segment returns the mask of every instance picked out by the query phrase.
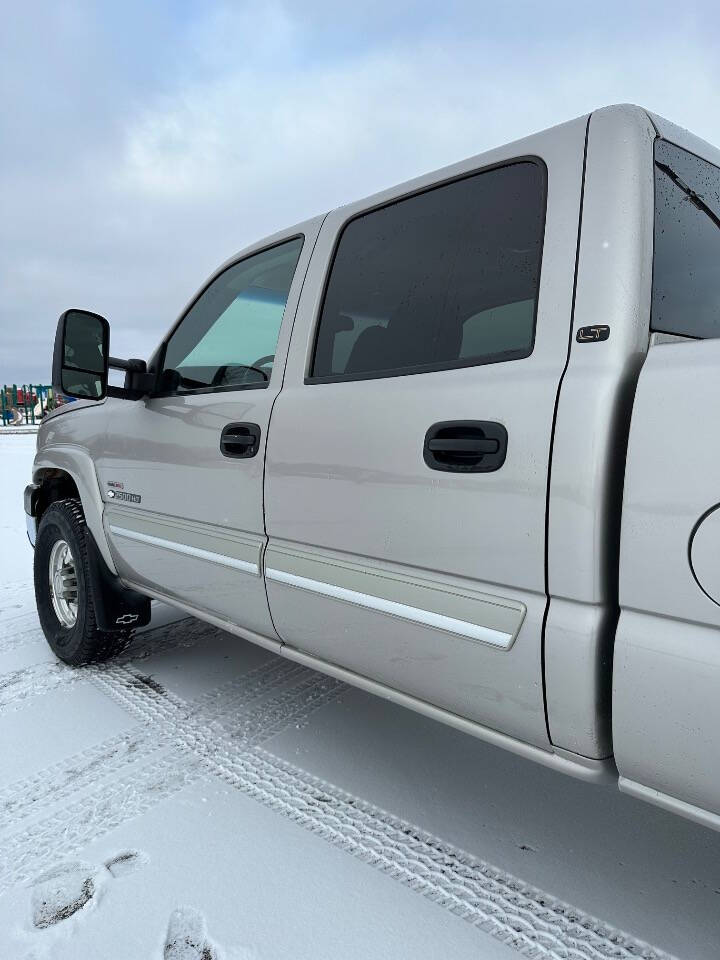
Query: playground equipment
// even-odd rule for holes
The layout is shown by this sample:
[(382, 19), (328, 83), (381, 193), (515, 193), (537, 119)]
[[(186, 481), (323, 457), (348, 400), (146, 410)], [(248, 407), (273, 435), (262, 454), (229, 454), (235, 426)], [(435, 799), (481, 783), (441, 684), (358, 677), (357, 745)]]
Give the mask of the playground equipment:
[(3, 385), (0, 395), (1, 426), (36, 424), (40, 422), (48, 411), (54, 408), (56, 400), (51, 386), (26, 384), (18, 385)]

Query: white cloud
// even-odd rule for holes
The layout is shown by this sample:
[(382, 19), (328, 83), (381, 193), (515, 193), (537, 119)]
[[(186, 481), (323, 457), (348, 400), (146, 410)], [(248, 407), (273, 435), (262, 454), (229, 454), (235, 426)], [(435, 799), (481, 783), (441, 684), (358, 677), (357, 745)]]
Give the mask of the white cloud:
[[(185, 301), (215, 266), (240, 247), (279, 228), (414, 175), (615, 101), (638, 101), (720, 143), (716, 105), (719, 67), (707, 19), (685, 16), (682, 42), (674, 17), (650, 22), (644, 34), (629, 23), (622, 30), (602, 22), (578, 23), (582, 8), (575, 6), (571, 32), (562, 17), (531, 36), (522, 8), (501, 27), (482, 9), (465, 23), (450, 5), (439, 25), (422, 24), (428, 10), (404, 18), (386, 12), (383, 29), (366, 36), (367, 20), (356, 19), (341, 51), (334, 35), (321, 50), (312, 39), (327, 21), (322, 6), (292, 13), (280, 6), (211, 9), (176, 30), (163, 47), (164, 22), (146, 40), (145, 57), (159, 60), (143, 73), (141, 51), (133, 52), (141, 76), (132, 84), (115, 59), (107, 77), (101, 74), (102, 51), (93, 53), (93, 75), (59, 72), (45, 77), (41, 58), (33, 61), (44, 88), (66, 84), (61, 125), (55, 121), (57, 97), (20, 89), (16, 108), (22, 114), (24, 94), (31, 100), (30, 118), (17, 135), (27, 161), (0, 156), (5, 167), (1, 330), (13, 347), (3, 352), (0, 380), (47, 377), (55, 318), (68, 305), (95, 307), (113, 322), (113, 353), (147, 356)], [(113, 43), (131, 45), (130, 35), (112, 37)], [(100, 90), (92, 84), (98, 67)]]

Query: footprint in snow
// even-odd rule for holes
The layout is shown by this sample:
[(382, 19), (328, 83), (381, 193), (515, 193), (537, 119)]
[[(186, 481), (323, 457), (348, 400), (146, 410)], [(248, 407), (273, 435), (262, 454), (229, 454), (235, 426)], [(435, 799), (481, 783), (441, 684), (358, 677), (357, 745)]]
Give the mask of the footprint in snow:
[(97, 884), (96, 870), (90, 865), (81, 861), (62, 863), (38, 877), (33, 886), (31, 897), (32, 922), (37, 929), (45, 929), (71, 916), (84, 907), (95, 895)]
[(207, 939), (206, 922), (204, 916), (198, 911), (192, 908), (184, 907), (174, 910), (169, 919), (167, 935), (164, 947), (163, 960), (220, 960), (217, 950)]
[(138, 851), (130, 850), (118, 854), (106, 861), (104, 865), (113, 877), (123, 876), (134, 871), (139, 866), (148, 862), (148, 857), (144, 854)]
[[(38, 877), (33, 883), (31, 897), (32, 924), (39, 929), (46, 929), (74, 915), (92, 901), (105, 878), (104, 871), (82, 861), (71, 861), (55, 866)], [(124, 851), (105, 862), (104, 867), (114, 878), (131, 872), (141, 864), (147, 862), (147, 856), (137, 851)]]

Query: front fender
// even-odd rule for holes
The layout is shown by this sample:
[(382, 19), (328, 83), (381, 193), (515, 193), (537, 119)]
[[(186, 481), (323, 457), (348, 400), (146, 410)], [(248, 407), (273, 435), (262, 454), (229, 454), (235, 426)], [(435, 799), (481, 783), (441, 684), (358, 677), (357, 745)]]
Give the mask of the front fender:
[(86, 450), (78, 446), (68, 444), (44, 445), (36, 455), (33, 465), (33, 481), (42, 485), (43, 479), (53, 471), (63, 470), (73, 479), (79, 494), (87, 525), (108, 568), (113, 574), (117, 575), (117, 570), (111, 554), (102, 521), (104, 507), (94, 463)]

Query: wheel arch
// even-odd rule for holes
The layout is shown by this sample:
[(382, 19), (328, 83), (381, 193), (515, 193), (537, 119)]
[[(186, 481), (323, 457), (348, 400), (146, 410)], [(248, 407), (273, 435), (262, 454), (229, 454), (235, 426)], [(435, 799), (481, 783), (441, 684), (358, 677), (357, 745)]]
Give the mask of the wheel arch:
[(88, 528), (110, 572), (117, 576), (117, 570), (109, 546), (103, 525), (103, 514), (104, 506), (93, 461), (85, 450), (64, 444), (55, 447), (47, 446), (37, 453), (33, 467), (33, 481), (39, 488), (36, 518), (39, 523), (43, 513), (52, 502), (69, 497), (77, 498), (81, 503)]

